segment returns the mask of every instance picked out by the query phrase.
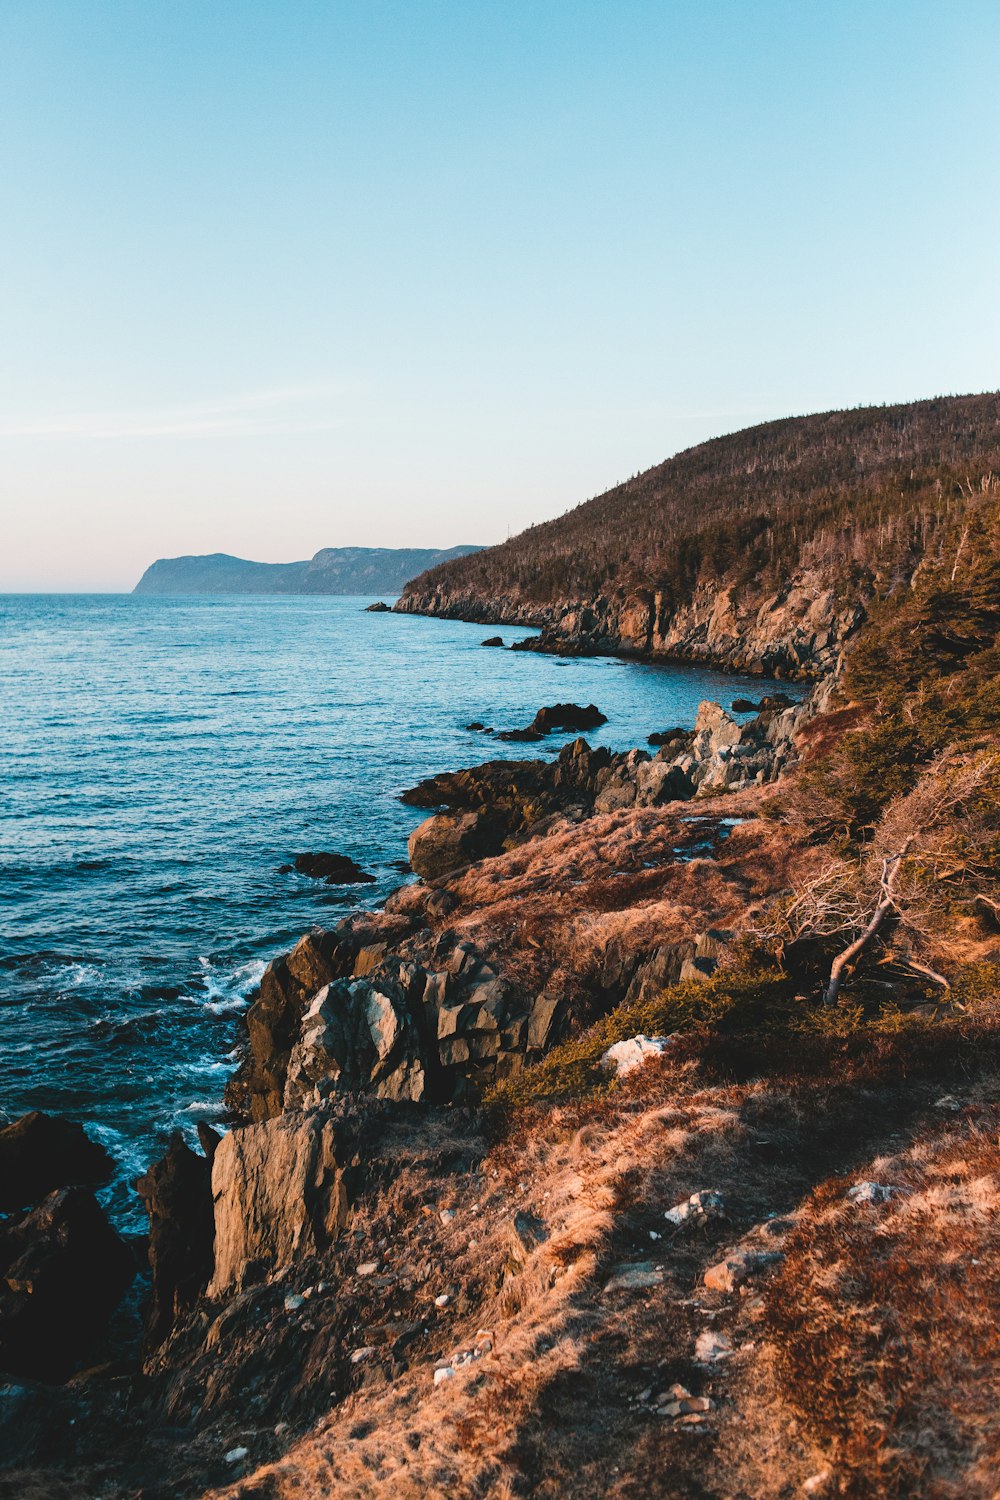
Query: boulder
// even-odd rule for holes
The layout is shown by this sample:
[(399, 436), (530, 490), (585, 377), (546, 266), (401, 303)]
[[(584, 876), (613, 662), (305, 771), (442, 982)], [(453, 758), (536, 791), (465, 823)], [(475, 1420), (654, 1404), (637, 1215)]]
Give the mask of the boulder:
[(600, 1059), (601, 1067), (615, 1071), (619, 1077), (628, 1074), (651, 1058), (664, 1052), (670, 1044), (670, 1037), (658, 1037), (652, 1038), (642, 1034), (618, 1042), (609, 1047)]
[(179, 1132), (172, 1135), (166, 1154), (135, 1182), (136, 1189), (147, 1211), (150, 1223), (148, 1251), (152, 1282), (152, 1298), (146, 1326), (146, 1349), (154, 1349), (164, 1340), (179, 1315), (192, 1307), (205, 1288), (212, 1273), (214, 1224), (211, 1181), (212, 1161), (220, 1138), (205, 1124), (198, 1128), (207, 1155), (200, 1156), (188, 1147)]
[(4, 1212), (38, 1203), (55, 1189), (73, 1185), (94, 1185), (104, 1181), (111, 1175), (113, 1163), (107, 1151), (89, 1138), (79, 1123), (35, 1111), (0, 1129), (0, 1211)]
[(703, 1277), (704, 1284), (708, 1289), (731, 1293), (737, 1290), (747, 1280), (784, 1259), (781, 1252), (762, 1252), (744, 1249), (735, 1249), (724, 1260), (707, 1269)]
[(585, 706), (569, 703), (561, 703), (540, 708), (536, 714), (530, 728), (539, 734), (545, 735), (557, 731), (577, 732), (595, 728), (607, 722), (607, 717), (593, 704)]
[(48, 1380), (64, 1379), (86, 1353), (92, 1340), (100, 1333), (135, 1273), (132, 1253), (111, 1227), (89, 1188), (71, 1185), (49, 1194), (39, 1206), (0, 1225), (0, 1369), (10, 1374)]
[(409, 836), (408, 857), (413, 870), (425, 879), (435, 880), (499, 852), (502, 846), (502, 830), (493, 818), (483, 812), (441, 813), (426, 820)]
[(344, 1228), (349, 1213), (345, 1171), (338, 1159), (338, 1138), (332, 1121), (322, 1112), (284, 1116), (233, 1130), (222, 1140), (215, 1155), (212, 1173), (214, 1208), (215, 1265), (207, 1295), (216, 1298), (259, 1276), (281, 1270), (307, 1254), (322, 1253)]

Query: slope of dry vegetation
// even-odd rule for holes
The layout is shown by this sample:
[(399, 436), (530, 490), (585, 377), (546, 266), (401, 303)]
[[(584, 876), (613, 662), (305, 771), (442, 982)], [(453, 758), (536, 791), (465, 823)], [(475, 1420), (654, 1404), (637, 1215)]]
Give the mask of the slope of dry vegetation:
[(429, 571), (407, 585), (406, 594), (504, 598), (543, 605), (557, 599), (592, 600), (602, 593), (643, 587), (662, 590), (675, 607), (689, 601), (697, 584), (719, 582), (766, 592), (781, 589), (796, 572), (818, 566), (847, 596), (864, 580), (876, 579), (888, 591), (933, 547), (940, 528), (964, 511), (984, 475), (1000, 472), (1000, 395), (989, 394), (823, 414), (768, 423), (691, 448), (553, 520), (533, 527), (500, 545)]

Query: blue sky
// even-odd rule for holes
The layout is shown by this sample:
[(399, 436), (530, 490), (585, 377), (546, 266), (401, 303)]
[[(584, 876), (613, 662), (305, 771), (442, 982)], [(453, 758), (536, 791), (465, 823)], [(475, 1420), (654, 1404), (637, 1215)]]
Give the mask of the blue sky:
[(127, 589), (154, 556), (221, 550), (273, 561), (307, 556), (322, 546), (487, 543), (560, 511), (695, 441), (777, 415), (1000, 386), (1000, 5), (987, 3), (628, 0), (100, 0), (5, 0), (0, 10), (0, 487), (4, 515), (0, 589)]

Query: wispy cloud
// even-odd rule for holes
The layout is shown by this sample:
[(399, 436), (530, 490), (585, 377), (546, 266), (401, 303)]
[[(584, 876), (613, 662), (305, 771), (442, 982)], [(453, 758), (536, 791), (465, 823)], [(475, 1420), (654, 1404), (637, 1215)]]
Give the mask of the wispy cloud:
[(85, 440), (140, 439), (179, 436), (234, 436), (313, 432), (333, 429), (341, 412), (337, 409), (343, 398), (358, 391), (358, 384), (344, 381), (244, 393), (195, 404), (144, 410), (81, 412), (29, 417), (0, 423), (0, 439), (72, 439)]

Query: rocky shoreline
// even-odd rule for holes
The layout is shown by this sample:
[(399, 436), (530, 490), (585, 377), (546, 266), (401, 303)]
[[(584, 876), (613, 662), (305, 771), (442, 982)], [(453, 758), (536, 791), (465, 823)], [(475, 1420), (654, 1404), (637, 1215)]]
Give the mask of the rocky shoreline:
[[(40, 1117), (0, 1131), (0, 1156), (7, 1146), (11, 1217), (0, 1227), (0, 1250), (9, 1289), (0, 1307), (0, 1355), (20, 1405), (78, 1409), (80, 1431), (67, 1439), (63, 1461), (87, 1461), (87, 1431), (98, 1435), (126, 1385), (150, 1424), (162, 1420), (216, 1346), (222, 1325), (246, 1339), (271, 1286), (348, 1239), (357, 1205), (380, 1177), (378, 1137), (409, 1129), (412, 1110), (432, 1128), (465, 1109), (472, 1139), (483, 1089), (524, 1067), (595, 1014), (675, 978), (709, 976), (732, 934), (707, 927), (650, 945), (633, 944), (582, 979), (558, 962), (519, 968), (510, 957), (538, 955), (530, 940), (505, 941), (480, 896), (465, 887), (485, 874), (501, 897), (511, 879), (502, 864), (558, 838), (591, 841), (590, 827), (625, 814), (647, 816), (643, 869), (682, 869), (714, 857), (741, 819), (723, 816), (716, 804), (773, 782), (795, 757), (796, 735), (822, 699), (816, 693), (798, 705), (777, 698), (742, 726), (717, 704), (702, 704), (694, 729), (650, 735), (660, 748), (619, 753), (592, 749), (582, 737), (565, 745), (555, 761), (499, 761), (431, 778), (404, 794), (404, 802), (434, 811), (411, 835), (408, 855), (419, 882), (401, 887), (379, 911), (352, 913), (330, 931), (314, 931), (268, 966), (246, 1018), (245, 1055), (225, 1094), (234, 1127), (221, 1139), (207, 1126), (200, 1127), (201, 1155), (175, 1136), (165, 1157), (136, 1184), (149, 1214), (149, 1285), (142, 1372), (118, 1366), (48, 1395), (32, 1379), (66, 1378), (136, 1272), (129, 1251), (106, 1223), (89, 1186), (110, 1166), (77, 1128)], [(559, 704), (536, 717), (541, 727), (602, 720), (599, 710)], [(32, 1256), (46, 1265), (51, 1284), (32, 1284), (28, 1323), (17, 1283)], [(45, 1333), (43, 1358), (32, 1348), (39, 1329)], [(478, 933), (484, 914), (493, 930), (488, 942)], [(38, 1461), (30, 1442), (21, 1457)]]
[(539, 636), (515, 643), (510, 649), (536, 651), (560, 655), (610, 655), (663, 663), (698, 664), (723, 671), (815, 683), (840, 670), (843, 650), (862, 625), (874, 590), (871, 584), (853, 591), (851, 605), (842, 605), (822, 570), (803, 569), (781, 590), (768, 594), (752, 589), (698, 585), (689, 601), (677, 607), (661, 590), (640, 589), (583, 600), (565, 597), (544, 603), (500, 594), (484, 598), (475, 592), (436, 585), (424, 587), (419, 579), (405, 590), (393, 608), (397, 611), (492, 625), (532, 626)]

